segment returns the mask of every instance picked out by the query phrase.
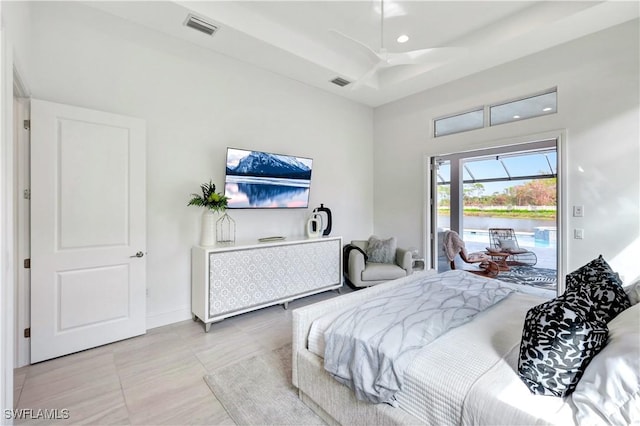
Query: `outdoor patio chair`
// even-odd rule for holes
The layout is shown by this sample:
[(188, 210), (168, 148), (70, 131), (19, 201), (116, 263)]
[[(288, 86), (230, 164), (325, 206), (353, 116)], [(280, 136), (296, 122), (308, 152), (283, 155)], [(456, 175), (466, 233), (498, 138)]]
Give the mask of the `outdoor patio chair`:
[(458, 255), (464, 263), (473, 265), (478, 269), (464, 269), (465, 271), (493, 278), (497, 276), (500, 271), (499, 266), (488, 256), (483, 253), (467, 253), (465, 245), (458, 233), (454, 231), (446, 231), (443, 236), (443, 248), (446, 255), (450, 262), (450, 266), (452, 270), (457, 269), (455, 261)]
[(489, 228), (490, 247), (488, 247), (488, 251), (500, 252), (512, 254), (506, 260), (507, 265), (512, 266), (524, 266), (522, 265), (534, 266), (537, 262), (537, 257), (534, 252), (520, 247), (518, 243), (514, 229), (510, 228)]

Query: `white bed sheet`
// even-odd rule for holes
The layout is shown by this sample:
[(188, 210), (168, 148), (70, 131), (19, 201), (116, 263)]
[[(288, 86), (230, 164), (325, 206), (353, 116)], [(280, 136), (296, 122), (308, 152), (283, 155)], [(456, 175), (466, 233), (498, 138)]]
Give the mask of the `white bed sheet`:
[(575, 421), (573, 413), (575, 411), (571, 397), (565, 399), (556, 397), (532, 394), (520, 379), (517, 373), (519, 350), (519, 344), (509, 352), (506, 357), (497, 363), (473, 385), (468, 394), (463, 409), (462, 424), (492, 424), (527, 425), (574, 425)]
[(345, 308), (327, 313), (313, 322), (310, 328), (307, 344), (308, 350), (319, 357), (324, 359), (325, 348), (324, 333), (336, 318), (351, 307), (350, 306)]
[[(485, 388), (477, 383), (516, 387), (532, 396), (504, 358), (518, 352), (524, 319), (529, 308), (545, 301), (545, 299), (527, 294), (515, 293), (479, 315), (472, 321), (446, 333), (423, 349), (413, 361), (405, 373), (404, 388), (396, 395), (399, 407), (418, 418), (430, 424), (473, 424), (478, 422), (465, 420), (476, 418), (474, 413), (479, 410), (484, 413), (489, 405), (487, 400), (500, 397), (498, 390)], [(507, 399), (501, 403), (495, 403), (496, 408), (490, 413), (493, 424), (534, 424), (540, 413), (534, 410), (536, 417), (524, 414)], [(308, 349), (319, 357), (324, 357), (324, 331), (344, 309), (326, 314), (312, 323), (308, 339)], [(564, 424), (573, 424), (572, 418), (557, 414), (563, 404), (561, 399), (553, 398), (561, 402), (550, 407), (542, 404), (540, 409), (548, 410), (552, 419), (562, 419)], [(494, 374), (509, 376), (504, 378), (484, 377), (488, 371), (490, 377)]]

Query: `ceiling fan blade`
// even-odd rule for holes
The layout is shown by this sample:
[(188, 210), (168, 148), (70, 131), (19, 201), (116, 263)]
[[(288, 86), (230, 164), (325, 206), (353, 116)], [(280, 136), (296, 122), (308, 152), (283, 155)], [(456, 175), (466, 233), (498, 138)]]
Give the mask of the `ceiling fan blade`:
[(442, 62), (451, 60), (463, 54), (468, 50), (466, 48), (450, 47), (446, 47), (442, 48), (430, 48), (398, 53), (387, 53), (387, 62), (389, 66), (402, 65), (421, 64)]
[(362, 42), (343, 33), (337, 30), (333, 29), (328, 29), (329, 32), (337, 35), (351, 42), (364, 50), (370, 56), (372, 60), (377, 61), (381, 59), (380, 55), (370, 47)]
[(379, 61), (352, 84), (350, 87), (351, 90), (354, 90), (360, 87), (373, 77), (377, 73), (378, 69), (384, 66), (385, 62)]

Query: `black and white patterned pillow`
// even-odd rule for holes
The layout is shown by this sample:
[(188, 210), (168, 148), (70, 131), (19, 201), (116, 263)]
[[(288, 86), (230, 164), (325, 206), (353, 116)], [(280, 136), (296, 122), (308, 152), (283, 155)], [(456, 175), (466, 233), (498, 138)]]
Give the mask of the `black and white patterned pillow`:
[(590, 320), (581, 313), (582, 308), (574, 309), (567, 300), (560, 297), (531, 308), (526, 315), (519, 355), (518, 370), (519, 376), (532, 393), (540, 395), (547, 395), (563, 397), (571, 393), (591, 360), (606, 344), (608, 335), (607, 323), (597, 320)]
[(567, 275), (566, 280), (566, 290), (563, 296), (569, 297), (573, 300), (572, 304), (579, 303), (579, 299), (587, 297), (594, 307), (588, 314), (589, 319), (597, 318), (607, 323), (618, 315), (618, 314), (631, 306), (629, 298), (622, 287), (622, 283), (618, 274), (613, 271), (601, 255), (577, 270)]
[(567, 275), (567, 287), (572, 283), (597, 283), (606, 280), (613, 282), (620, 286), (622, 285), (619, 275), (613, 271), (601, 254), (599, 257), (589, 262), (583, 266)]
[(591, 297), (591, 294), (585, 286), (573, 286), (571, 291), (567, 290), (561, 295), (556, 298), (557, 300), (562, 301), (586, 319), (594, 320), (599, 318), (596, 313), (597, 307)]

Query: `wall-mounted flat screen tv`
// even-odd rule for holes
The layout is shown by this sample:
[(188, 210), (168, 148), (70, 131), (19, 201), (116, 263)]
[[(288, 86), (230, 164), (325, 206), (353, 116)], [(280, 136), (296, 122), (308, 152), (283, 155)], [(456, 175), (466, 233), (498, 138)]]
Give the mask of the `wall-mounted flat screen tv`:
[(228, 148), (226, 162), (225, 196), (229, 197), (228, 208), (308, 208), (309, 193), (312, 169), (312, 159), (307, 158), (256, 151)]

